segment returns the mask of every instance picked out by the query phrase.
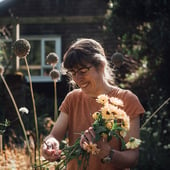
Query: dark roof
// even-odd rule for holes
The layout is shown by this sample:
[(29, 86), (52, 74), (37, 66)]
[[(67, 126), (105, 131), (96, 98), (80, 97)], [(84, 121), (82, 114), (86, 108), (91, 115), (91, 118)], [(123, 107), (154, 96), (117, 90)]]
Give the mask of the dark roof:
[(1, 18), (2, 16), (9, 17), (7, 16), (25, 17), (30, 16), (28, 17), (37, 16), (77, 16), (77, 15), (81, 16), (85, 16), (89, 15), (93, 16), (104, 15), (106, 11), (105, 10), (107, 6), (107, 1), (109, 0), (5, 0), (4, 2), (0, 3), (0, 14)]

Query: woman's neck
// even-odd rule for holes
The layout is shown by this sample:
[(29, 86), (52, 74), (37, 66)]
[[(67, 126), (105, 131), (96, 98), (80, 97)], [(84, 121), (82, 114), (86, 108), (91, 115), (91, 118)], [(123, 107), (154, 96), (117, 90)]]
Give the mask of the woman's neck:
[(92, 94), (87, 94), (89, 97), (94, 98), (98, 98), (96, 97), (102, 94), (106, 94), (106, 95), (110, 93), (113, 89), (113, 86), (109, 85), (106, 85), (101, 88), (97, 90)]

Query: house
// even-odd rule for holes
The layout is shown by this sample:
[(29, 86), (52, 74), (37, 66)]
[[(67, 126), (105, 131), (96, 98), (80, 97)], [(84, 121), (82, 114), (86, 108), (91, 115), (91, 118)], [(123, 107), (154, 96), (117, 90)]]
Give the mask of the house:
[[(93, 38), (101, 42), (106, 49), (106, 51), (110, 57), (114, 50), (113, 47), (112, 37), (107, 36), (104, 31), (104, 25), (105, 17), (108, 7), (109, 0), (40, 0), (0, 0), (0, 30), (1, 28), (0, 36), (1, 42), (6, 43), (7, 52), (8, 56), (13, 55), (11, 49), (12, 44), (16, 39), (20, 38), (24, 38), (30, 41), (31, 47), (31, 51), (28, 57), (28, 61), (31, 73), (33, 84), (35, 91), (39, 93), (43, 92), (47, 95), (51, 94), (53, 97), (53, 93), (51, 89), (53, 83), (49, 75), (50, 71), (52, 67), (46, 64), (45, 59), (49, 52), (55, 52), (59, 57), (59, 62), (56, 68), (60, 69), (60, 65), (62, 61), (62, 57), (64, 53), (71, 43), (71, 42), (76, 40), (76, 39), (85, 37), (88, 38)], [(65, 81), (65, 77), (62, 76), (61, 80), (57, 84), (57, 90), (60, 101), (64, 98), (69, 89)], [(18, 71), (20, 71), (27, 75), (26, 68), (24, 62), (20, 61), (16, 61), (15, 65), (12, 66)]]
[[(30, 62), (30, 68), (32, 71), (33, 81), (42, 82), (49, 81), (48, 74), (51, 67), (45, 63), (45, 58), (49, 52), (56, 52), (60, 58), (58, 66), (59, 67), (62, 60), (62, 56), (72, 41), (74, 41), (79, 38), (86, 37), (94, 38), (103, 42), (103, 30), (104, 18), (108, 4), (107, 0), (85, 0), (87, 1), (82, 0), (76, 1), (78, 0), (49, 0), (5, 0), (0, 3), (0, 25), (6, 25), (12, 29), (12, 36), (13, 40), (16, 38), (24, 38), (30, 41), (31, 45)], [(26, 69), (21, 62), (20, 66), (16, 66), (21, 69)], [(15, 34), (18, 30), (18, 35)]]

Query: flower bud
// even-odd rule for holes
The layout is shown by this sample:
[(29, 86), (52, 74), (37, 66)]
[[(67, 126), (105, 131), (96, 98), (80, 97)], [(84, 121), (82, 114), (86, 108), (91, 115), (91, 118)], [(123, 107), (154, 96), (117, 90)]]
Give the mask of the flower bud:
[(121, 53), (117, 52), (116, 52), (112, 55), (111, 59), (112, 63), (117, 67), (120, 67), (122, 65), (123, 61), (123, 55)]
[(50, 73), (49, 75), (51, 76), (52, 80), (56, 81), (59, 80), (60, 76), (60, 72), (56, 69), (53, 69)]
[(29, 54), (30, 50), (31, 47), (29, 42), (25, 39), (20, 39), (16, 41), (15, 42), (13, 46), (13, 48), (15, 55), (21, 58), (27, 56)]
[(48, 54), (46, 59), (46, 63), (51, 65), (54, 66), (57, 64), (59, 58), (57, 54), (53, 52), (52, 52)]

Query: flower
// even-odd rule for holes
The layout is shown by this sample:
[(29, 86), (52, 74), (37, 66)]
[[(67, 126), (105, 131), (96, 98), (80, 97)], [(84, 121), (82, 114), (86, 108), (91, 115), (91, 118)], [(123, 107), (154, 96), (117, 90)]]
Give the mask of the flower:
[(98, 116), (100, 113), (99, 112), (95, 112), (92, 114), (92, 118), (95, 120), (97, 120)]
[(49, 75), (51, 76), (52, 80), (58, 81), (60, 77), (60, 74), (58, 70), (57, 69), (53, 69), (51, 70)]
[(88, 153), (92, 153), (92, 155), (95, 155), (99, 153), (100, 151), (101, 150), (97, 148), (97, 144), (95, 144), (91, 142), (89, 144), (86, 142), (84, 142), (83, 147), (83, 149), (87, 151)]
[[(124, 140), (124, 138), (127, 134), (128, 131), (130, 127), (130, 121), (129, 117), (126, 113), (121, 107), (123, 106), (123, 102), (120, 99), (116, 98), (110, 97), (104, 94), (97, 96), (96, 102), (97, 102), (102, 105), (101, 106), (100, 110), (97, 111), (92, 114), (92, 119), (93, 117), (94, 121), (92, 124), (93, 129), (95, 133), (95, 138), (93, 142), (85, 142), (83, 143), (83, 147), (80, 146), (80, 141), (81, 137), (78, 138), (75, 143), (71, 146), (70, 146), (66, 144), (62, 150), (63, 152), (64, 158), (61, 162), (66, 166), (68, 162), (72, 160), (73, 159), (77, 159), (78, 165), (79, 168), (83, 163), (83, 170), (87, 169), (88, 164), (90, 156), (90, 154), (95, 155), (99, 154), (100, 150), (97, 145), (97, 141), (102, 140), (107, 140), (108, 142), (113, 138), (111, 137), (115, 137), (120, 140), (121, 144), (121, 149), (123, 150), (131, 148), (135, 148), (139, 146), (140, 144), (140, 140), (135, 138), (130, 138), (130, 141), (126, 144)], [(84, 133), (83, 131), (82, 134)]]
[(113, 115), (111, 111), (110, 113), (109, 105), (105, 105), (107, 106), (103, 106), (101, 109), (101, 112), (102, 118), (106, 120), (110, 119), (114, 119), (114, 115)]
[(96, 100), (96, 102), (100, 103), (101, 104), (106, 104), (108, 101), (108, 96), (104, 94), (100, 95), (99, 95)]
[(120, 53), (118, 52), (116, 52), (112, 55), (111, 59), (112, 63), (117, 67), (120, 67), (122, 65), (124, 56)]
[(29, 41), (28, 41), (25, 39), (20, 39), (16, 41), (15, 40), (15, 44), (14, 42), (13, 48), (15, 55), (21, 58), (22, 58), (28, 55), (30, 51), (31, 47)]
[(59, 59), (58, 55), (56, 53), (52, 52), (48, 54), (46, 58), (47, 65), (48, 64), (49, 64), (53, 66), (54, 67), (57, 63)]
[(130, 137), (129, 141), (130, 142), (126, 143), (126, 148), (129, 149), (133, 149), (138, 148), (142, 141), (139, 139), (133, 138), (135, 137)]
[(106, 123), (106, 127), (110, 130), (113, 128), (114, 122), (115, 121), (111, 120), (107, 122)]
[(109, 99), (112, 104), (119, 106), (124, 106), (123, 101), (115, 97), (112, 97)]
[(25, 107), (21, 107), (19, 110), (19, 112), (23, 113), (24, 115), (24, 113), (27, 114), (29, 113), (29, 110)]

